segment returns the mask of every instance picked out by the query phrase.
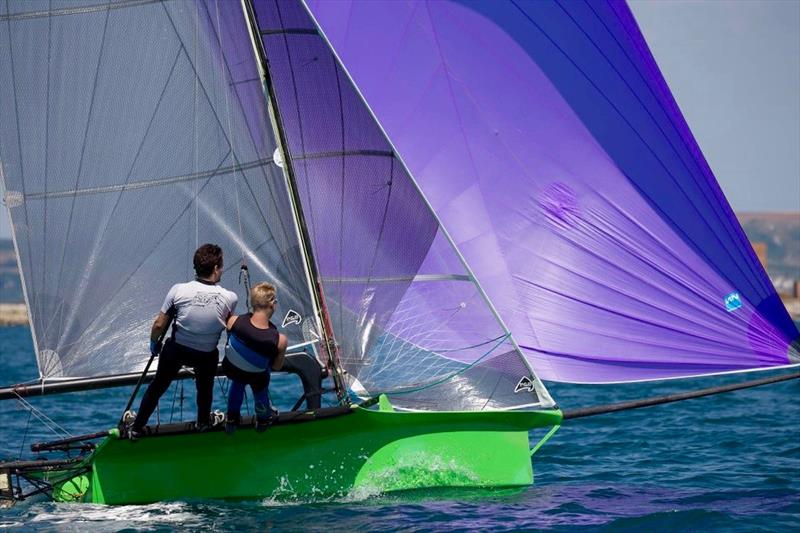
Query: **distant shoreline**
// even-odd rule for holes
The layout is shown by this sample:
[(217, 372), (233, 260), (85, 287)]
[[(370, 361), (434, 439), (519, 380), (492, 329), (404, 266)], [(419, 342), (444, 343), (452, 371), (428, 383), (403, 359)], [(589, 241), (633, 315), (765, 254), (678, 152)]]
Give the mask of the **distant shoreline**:
[(8, 304), (4, 303), (0, 305), (0, 326), (9, 326), (28, 325), (28, 317), (26, 307), (24, 303), (16, 303)]
[(763, 220), (775, 223), (785, 222), (792, 223), (796, 223), (800, 222), (800, 211), (792, 212), (788, 211), (782, 212), (739, 212), (735, 213), (736, 218), (742, 223), (746, 221), (757, 220)]

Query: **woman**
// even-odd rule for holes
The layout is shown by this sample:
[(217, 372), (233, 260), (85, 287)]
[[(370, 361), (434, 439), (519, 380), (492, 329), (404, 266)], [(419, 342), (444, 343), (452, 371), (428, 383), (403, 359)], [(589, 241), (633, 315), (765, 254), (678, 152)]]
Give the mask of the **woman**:
[(225, 374), (230, 380), (228, 398), (226, 432), (232, 435), (240, 421), (240, 411), (246, 385), (250, 385), (255, 399), (256, 431), (263, 431), (277, 418), (277, 411), (272, 409), (268, 392), (271, 370), (278, 370), (282, 367), (287, 346), (287, 337), (279, 333), (270, 319), (274, 312), (277, 300), (275, 287), (267, 283), (259, 283), (251, 289), (250, 296), (253, 312), (242, 315), (233, 315), (227, 320), (228, 340), (225, 357), (222, 364)]

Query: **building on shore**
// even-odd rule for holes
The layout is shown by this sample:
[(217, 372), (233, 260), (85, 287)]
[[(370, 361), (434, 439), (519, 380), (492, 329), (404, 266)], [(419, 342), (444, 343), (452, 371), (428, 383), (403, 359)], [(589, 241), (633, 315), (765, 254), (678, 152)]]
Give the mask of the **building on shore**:
[[(800, 279), (790, 279), (780, 278), (776, 279), (771, 277), (777, 292), (793, 320), (800, 320)], [(758, 258), (765, 270), (769, 272), (767, 268), (768, 246), (767, 242), (756, 241), (751, 244)]]

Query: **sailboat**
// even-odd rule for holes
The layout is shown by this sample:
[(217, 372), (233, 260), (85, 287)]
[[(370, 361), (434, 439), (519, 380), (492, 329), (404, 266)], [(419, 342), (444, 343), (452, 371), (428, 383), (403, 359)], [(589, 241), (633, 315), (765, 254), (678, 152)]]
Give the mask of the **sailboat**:
[[(118, 428), (34, 446), (37, 451), (72, 451), (73, 458), (0, 463), (0, 496), (24, 498), (20, 478), (59, 501), (123, 504), (187, 498), (242, 498), (271, 496), (324, 497), (368, 487), (384, 491), (437, 486), (524, 486), (533, 482), (531, 457), (557, 429), (564, 417), (541, 380), (614, 383), (797, 365), (797, 332), (751, 249), (658, 72), (628, 7), (619, 2), (350, 2), (279, 0), (201, 1), (97, 0), (64, 4), (5, 3), (0, 16), (0, 162), (40, 375), (34, 382), (2, 391), (9, 397), (131, 383), (145, 374), (147, 329), (169, 286), (192, 276), (187, 256), (202, 242), (216, 242), (227, 252), (222, 285), (246, 293), (236, 278), (268, 279), (278, 287), (283, 330), (298, 356), (321, 361), (329, 375), (331, 407), (285, 412), (268, 432), (195, 432), (185, 423), (151, 426), (148, 435), (132, 443)], [(452, 465), (451, 476), (430, 475), (431, 463)], [(531, 450), (529, 429), (550, 429)]]

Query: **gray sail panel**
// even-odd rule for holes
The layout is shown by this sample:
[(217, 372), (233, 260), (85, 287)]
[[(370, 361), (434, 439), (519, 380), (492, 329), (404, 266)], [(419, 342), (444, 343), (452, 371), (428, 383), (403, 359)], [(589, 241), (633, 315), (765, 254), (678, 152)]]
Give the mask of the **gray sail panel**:
[[(41, 375), (46, 378), (116, 374), (138, 370), (146, 360), (149, 326), (171, 284), (192, 279), (191, 255), (200, 243), (215, 242), (225, 250), (225, 272), (221, 283), (240, 294), (239, 312), (244, 311), (245, 293), (238, 281), (241, 259), (247, 263), (253, 282), (265, 280), (276, 284), (279, 292), (278, 321), (291, 309), (304, 318), (312, 312), (281, 169), (271, 161), (275, 146), (244, 18), (237, 2), (158, 3), (124, 1), (114, 2), (60, 2), (48, 17), (49, 2), (3, 4), (0, 11), (0, 150), (5, 189), (26, 286)], [(300, 323), (286, 328), (291, 343), (303, 341)]]

